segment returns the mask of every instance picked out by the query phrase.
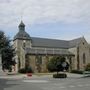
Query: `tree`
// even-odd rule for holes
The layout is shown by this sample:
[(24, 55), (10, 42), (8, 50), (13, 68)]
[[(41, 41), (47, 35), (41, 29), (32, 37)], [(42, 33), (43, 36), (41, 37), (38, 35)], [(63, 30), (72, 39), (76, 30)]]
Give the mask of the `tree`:
[(56, 71), (58, 75), (59, 70), (60, 71), (68, 70), (69, 66), (68, 61), (67, 63), (65, 57), (61, 56), (56, 56), (52, 58), (50, 58), (52, 59), (48, 62), (47, 67), (50, 72), (55, 72)]
[(13, 51), (14, 53), (14, 49), (13, 49), (11, 44), (11, 40), (9, 40), (9, 38), (5, 36), (4, 32), (2, 31), (0, 31), (0, 52), (2, 59), (2, 68), (3, 70), (6, 69), (10, 71), (11, 71), (11, 66), (14, 65), (15, 65), (15, 61), (12, 59), (14, 55)]

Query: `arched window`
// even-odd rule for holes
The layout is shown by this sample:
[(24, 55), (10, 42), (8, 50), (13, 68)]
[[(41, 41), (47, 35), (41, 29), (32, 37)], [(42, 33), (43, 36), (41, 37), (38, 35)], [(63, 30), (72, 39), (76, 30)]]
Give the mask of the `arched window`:
[(79, 54), (79, 47), (77, 47), (77, 69), (79, 70), (80, 69), (80, 65)]
[(83, 55), (83, 64), (86, 64), (86, 56), (84, 52)]

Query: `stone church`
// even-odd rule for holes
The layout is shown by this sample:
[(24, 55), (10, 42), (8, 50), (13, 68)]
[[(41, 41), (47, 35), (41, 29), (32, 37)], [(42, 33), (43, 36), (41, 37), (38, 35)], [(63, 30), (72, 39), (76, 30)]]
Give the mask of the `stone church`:
[(66, 59), (70, 65), (70, 70), (84, 70), (85, 64), (86, 66), (89, 62), (90, 64), (90, 49), (89, 45), (85, 39), (84, 37), (76, 38), (78, 39), (68, 40), (69, 41), (65, 40), (50, 39), (44, 38), (30, 37), (30, 36), (25, 30), (25, 25), (21, 20), (21, 22), (18, 27), (19, 29), (18, 33), (15, 35), (13, 41), (13, 45), (15, 49), (15, 54), (16, 52), (15, 59), (17, 64), (16, 65), (16, 71), (19, 71), (17, 70), (27, 67), (25, 66), (30, 67), (31, 67), (34, 73), (35, 72), (48, 72), (47, 67), (47, 62), (54, 56), (65, 56), (66, 58)]

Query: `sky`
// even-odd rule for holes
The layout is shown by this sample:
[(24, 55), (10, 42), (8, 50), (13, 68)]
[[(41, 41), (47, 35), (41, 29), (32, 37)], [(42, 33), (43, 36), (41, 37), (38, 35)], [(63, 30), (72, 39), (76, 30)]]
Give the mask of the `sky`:
[(90, 43), (90, 0), (0, 0), (0, 30), (4, 31), (8, 37), (9, 36), (12, 40), (14, 36), (15, 36), (18, 31), (18, 26), (22, 19), (26, 27), (26, 32), (28, 32), (29, 33), (31, 37), (38, 37), (47, 38), (56, 39), (65, 40), (69, 40), (77, 38), (82, 37), (84, 36), (86, 40)]

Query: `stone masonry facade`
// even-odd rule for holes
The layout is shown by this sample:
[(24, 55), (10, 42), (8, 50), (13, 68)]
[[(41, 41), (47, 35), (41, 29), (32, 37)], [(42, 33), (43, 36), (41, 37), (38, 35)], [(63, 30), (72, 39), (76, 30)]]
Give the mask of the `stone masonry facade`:
[(33, 72), (48, 72), (47, 67), (47, 62), (54, 56), (62, 56), (62, 55), (66, 57), (66, 59), (70, 65), (70, 70), (84, 70), (86, 65), (89, 63), (90, 63), (90, 49), (89, 45), (85, 39), (86, 38), (82, 37), (72, 40), (68, 41), (62, 40), (50, 39), (42, 38), (30, 37), (30, 36), (25, 30), (25, 25), (21, 20), (21, 22), (18, 27), (19, 27), (19, 31), (14, 37), (13, 42), (13, 46), (15, 49), (16, 54), (15, 57), (16, 63), (17, 61), (16, 67), (16, 71), (18, 71), (18, 70), (26, 67), (27, 66), (32, 68)]

